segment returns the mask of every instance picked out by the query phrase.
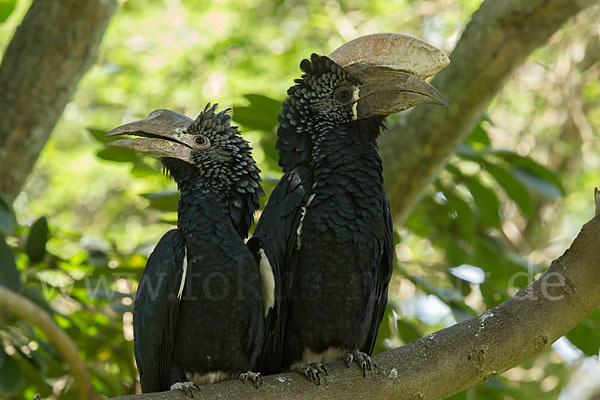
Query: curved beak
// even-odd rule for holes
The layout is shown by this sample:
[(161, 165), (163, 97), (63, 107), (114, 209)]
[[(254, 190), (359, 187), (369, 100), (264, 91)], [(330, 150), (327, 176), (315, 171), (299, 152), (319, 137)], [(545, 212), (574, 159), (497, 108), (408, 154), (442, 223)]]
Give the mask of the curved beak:
[(438, 90), (424, 80), (435, 74), (448, 65), (450, 61), (446, 55), (437, 48), (426, 42), (408, 35), (389, 33), (381, 33), (360, 37), (345, 44), (330, 54), (332, 60), (363, 82), (354, 97), (356, 118), (360, 119), (376, 115), (389, 115), (409, 108), (419, 104), (438, 104), (449, 108), (446, 100)]
[(359, 87), (355, 110), (357, 119), (366, 118), (376, 115), (389, 115), (412, 107), (421, 104), (434, 104), (441, 105), (449, 109), (448, 103), (439, 91), (419, 76), (405, 71), (397, 71), (386, 67), (372, 66), (360, 67), (360, 71), (356, 71), (359, 66), (348, 67), (349, 72), (360, 79), (362, 83)]
[(106, 144), (108, 145), (129, 148), (136, 151), (158, 157), (164, 157), (177, 158), (193, 165), (192, 154), (193, 145), (191, 136), (183, 132), (193, 123), (193, 119), (173, 111), (164, 109), (154, 110), (146, 119), (129, 123), (118, 127), (108, 132), (105, 137), (132, 135), (139, 138), (129, 138), (116, 140)]

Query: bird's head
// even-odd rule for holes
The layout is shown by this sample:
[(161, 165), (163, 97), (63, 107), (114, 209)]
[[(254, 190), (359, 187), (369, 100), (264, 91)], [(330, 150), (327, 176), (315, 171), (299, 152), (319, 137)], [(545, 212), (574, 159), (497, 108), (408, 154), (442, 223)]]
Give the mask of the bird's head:
[(312, 141), (322, 139), (338, 126), (362, 120), (374, 127), (375, 134), (369, 137), (376, 137), (382, 122), (387, 116), (414, 106), (427, 103), (448, 106), (447, 102), (437, 89), (424, 80), (449, 64), (449, 58), (435, 47), (421, 40), (407, 35), (383, 33), (364, 36), (343, 45), (328, 56), (313, 55), (301, 62), (300, 67), (304, 73), (288, 91), (288, 97), (284, 103), (279, 119), (280, 125), (278, 146), (284, 171), (308, 160)]
[[(233, 218), (237, 224), (245, 221), (248, 213), (252, 214), (258, 207), (258, 196), (264, 194), (260, 184), (259, 170), (251, 154), (251, 148), (246, 140), (242, 138), (238, 129), (230, 124), (229, 109), (216, 113), (216, 105), (208, 104), (195, 120), (170, 110), (163, 109), (155, 110), (145, 119), (120, 126), (107, 133), (108, 137), (128, 135), (136, 137), (111, 141), (108, 145), (129, 148), (139, 152), (159, 157), (166, 171), (177, 183), (182, 193), (211, 190), (221, 197), (232, 209), (232, 213), (239, 217)], [(243, 229), (249, 228), (251, 222), (243, 224)]]
[(300, 66), (304, 74), (288, 92), (294, 107), (311, 115), (313, 120), (324, 117), (337, 123), (349, 122), (377, 116), (384, 117), (420, 104), (436, 104), (448, 107), (447, 102), (438, 90), (424, 80), (449, 64), (449, 58), (435, 47), (421, 40), (407, 35), (387, 33), (364, 36), (345, 44), (326, 57), (313, 54), (310, 60), (306, 59), (301, 62)]

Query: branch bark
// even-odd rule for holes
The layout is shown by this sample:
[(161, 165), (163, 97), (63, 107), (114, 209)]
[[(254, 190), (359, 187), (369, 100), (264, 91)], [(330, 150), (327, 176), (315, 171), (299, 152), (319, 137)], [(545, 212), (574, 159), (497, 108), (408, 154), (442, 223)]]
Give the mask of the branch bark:
[[(328, 367), (330, 373), (325, 382), (318, 386), (297, 374), (291, 373), (265, 377), (263, 386), (257, 389), (234, 380), (202, 387), (201, 393), (194, 393), (194, 399), (228, 399), (233, 398), (256, 399), (294, 399), (311, 400), (319, 398), (334, 399), (440, 399), (488, 380), (539, 353), (569, 331), (600, 304), (600, 215), (585, 225), (570, 247), (543, 275), (500, 306), (489, 310), (477, 317), (445, 329), (404, 346), (374, 356), (378, 368), (364, 379), (356, 365), (348, 369), (341, 361)], [(154, 400), (187, 399), (182, 392), (174, 391), (114, 398), (121, 400)]]
[(82, 400), (90, 400), (97, 399), (98, 395), (91, 383), (90, 376), (83, 361), (78, 356), (79, 352), (77, 346), (61, 328), (57, 325), (49, 314), (35, 303), (15, 292), (7, 288), (0, 286), (0, 307), (5, 309), (24, 319), (28, 320), (42, 331), (48, 338), (68, 364), (76, 386), (78, 391), (78, 397)]
[(506, 0), (500, 1), (486, 0), (472, 17), (450, 57), (452, 63), (432, 80), (432, 84), (442, 92), (450, 105), (450, 112), (441, 107), (421, 106), (409, 112), (406, 117), (390, 128), (380, 139), (380, 152), (384, 161), (386, 185), (396, 223), (401, 225), (423, 193), (444, 165), (447, 158), (471, 131), (494, 96), (501, 90), (503, 83), (517, 67), (521, 65), (532, 51), (540, 46), (569, 19), (580, 11), (598, 2), (594, 0)]
[(17, 196), (66, 105), (71, 98), (80, 79), (93, 62), (103, 34), (115, 7), (115, 0), (65, 0), (57, 1), (35, 0), (18, 28), (5, 53), (0, 68), (0, 109), (2, 113), (2, 122), (0, 126), (0, 167), (3, 171), (3, 177), (0, 181), (0, 189), (11, 202)]

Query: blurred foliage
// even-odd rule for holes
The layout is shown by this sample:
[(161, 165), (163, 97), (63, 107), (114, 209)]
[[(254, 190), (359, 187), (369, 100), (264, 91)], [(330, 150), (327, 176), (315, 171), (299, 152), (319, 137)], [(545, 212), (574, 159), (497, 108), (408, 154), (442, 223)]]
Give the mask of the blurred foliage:
[[(138, 391), (132, 341), (132, 305), (137, 283), (153, 246), (174, 221), (178, 195), (155, 160), (120, 148), (106, 148), (103, 133), (119, 124), (141, 118), (156, 108), (169, 108), (193, 117), (210, 101), (233, 108), (233, 117), (251, 142), (269, 194), (280, 176), (275, 148), (277, 115), (287, 88), (299, 74), (298, 62), (313, 52), (324, 54), (355, 36), (378, 31), (401, 31), (421, 37), (450, 52), (480, 0), (383, 1), (235, 1), (122, 0), (105, 36), (97, 64), (85, 76), (13, 208), (0, 195), (0, 282), (43, 307), (75, 342), (91, 372), (95, 389), (109, 397)], [(413, 211), (404, 227), (397, 227), (397, 265), (376, 351), (403, 345), (499, 304), (535, 278), (568, 244), (592, 212), (591, 190), (600, 180), (600, 151), (598, 143), (600, 78), (597, 9), (593, 9), (565, 27), (511, 79)], [(591, 362), (598, 363), (600, 317), (597, 310), (558, 343), (535, 358), (486, 383), (451, 397), (457, 399), (587, 398), (589, 392), (571, 396)], [(38, 328), (0, 310), (0, 397), (31, 399), (38, 390), (43, 397), (73, 399), (76, 393), (63, 361)], [(0, 0), (0, 52), (4, 49), (31, 1)]]

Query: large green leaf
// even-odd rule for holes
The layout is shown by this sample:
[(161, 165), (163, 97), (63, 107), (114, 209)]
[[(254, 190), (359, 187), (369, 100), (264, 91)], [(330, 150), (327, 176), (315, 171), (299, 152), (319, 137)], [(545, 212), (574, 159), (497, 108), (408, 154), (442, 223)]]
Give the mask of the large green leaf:
[(12, 235), (13, 233), (15, 222), (15, 216), (14, 211), (11, 204), (4, 196), (0, 191), (0, 232), (1, 232), (7, 235)]
[(499, 229), (501, 223), (499, 214), (500, 202), (495, 192), (488, 187), (482, 184), (478, 178), (469, 176), (465, 176), (463, 180), (464, 183), (472, 194), (474, 201), (481, 214), (482, 221), (489, 226), (492, 226)]
[(0, 345), (0, 394), (4, 396), (11, 397), (15, 395), (20, 389), (23, 383), (23, 375), (19, 366), (12, 358), (5, 353), (4, 349)]
[(524, 185), (508, 171), (501, 166), (490, 163), (485, 164), (486, 169), (503, 189), (504, 189), (507, 194), (527, 216), (533, 216), (534, 207), (532, 199)]
[(5, 241), (4, 237), (0, 236), (0, 285), (15, 291), (19, 291), (21, 287), (20, 275), (15, 262), (14, 254), (12, 250)]
[(490, 146), (491, 142), (487, 132), (482, 125), (484, 121), (489, 121), (489, 118), (483, 117), (478, 123), (469, 135), (465, 140), (465, 143), (469, 144), (473, 144), (478, 143), (485, 146)]
[(506, 161), (511, 166), (513, 174), (523, 183), (532, 189), (541, 194), (551, 198), (557, 198), (564, 195), (565, 191), (557, 175), (532, 159), (528, 157), (521, 156), (511, 151), (505, 150), (490, 150), (490, 153)]
[(532, 189), (540, 194), (553, 199), (561, 197), (564, 193), (561, 187), (543, 178), (530, 170), (519, 167), (513, 167), (512, 170), (513, 174), (522, 182)]
[(43, 260), (46, 253), (46, 246), (49, 231), (46, 217), (42, 216), (32, 225), (25, 249), (28, 256), (33, 263), (37, 263)]
[(396, 326), (399, 335), (403, 342), (406, 344), (410, 343), (423, 337), (423, 334), (419, 330), (415, 324), (408, 320), (403, 318), (399, 318), (396, 322)]
[(247, 128), (252, 129), (266, 131), (272, 131), (277, 125), (277, 117), (281, 108), (281, 102), (263, 95), (255, 94), (247, 94), (243, 96), (249, 101), (249, 105), (245, 106), (239, 106), (233, 107), (233, 120)]
[(104, 144), (114, 140), (116, 139), (113, 137), (106, 137), (105, 135), (107, 131), (99, 129), (89, 127), (87, 128), (86, 128), (91, 137), (95, 140), (99, 142)]
[(598, 356), (600, 349), (600, 308), (596, 308), (590, 315), (571, 330), (566, 336), (570, 341), (588, 356)]
[(118, 147), (107, 147), (102, 149), (97, 152), (97, 157), (108, 161), (123, 162), (131, 162), (135, 163), (138, 159), (138, 157), (134, 151), (130, 149), (126, 148)]
[(168, 190), (160, 192), (152, 193), (146, 193), (141, 195), (150, 201), (150, 207), (163, 211), (176, 212), (178, 208), (179, 192), (175, 191)]

